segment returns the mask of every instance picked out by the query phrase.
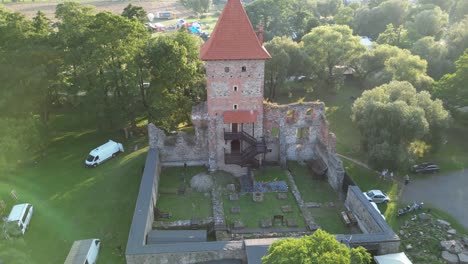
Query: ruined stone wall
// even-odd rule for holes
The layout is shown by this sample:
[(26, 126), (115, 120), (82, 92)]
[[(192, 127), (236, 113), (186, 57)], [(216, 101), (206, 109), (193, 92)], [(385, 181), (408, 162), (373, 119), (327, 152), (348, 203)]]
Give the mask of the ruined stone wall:
[(185, 163), (190, 164), (207, 164), (208, 158), (208, 118), (206, 114), (206, 104), (200, 104), (202, 105), (195, 106), (192, 111), (192, 123), (194, 127), (194, 135), (191, 135), (185, 132), (181, 132), (171, 135), (166, 135), (164, 131), (158, 128), (153, 124), (149, 124), (148, 127), (149, 145), (153, 148), (158, 148), (162, 163), (178, 165)]
[(343, 181), (344, 173), (341, 162), (336, 155), (336, 139), (333, 133), (329, 133), (328, 124), (325, 117), (325, 105), (321, 102), (309, 102), (281, 105), (264, 102), (264, 132), (270, 152), (266, 156), (267, 161), (279, 161), (282, 166), (285, 166), (287, 160), (292, 160), (303, 161), (320, 158), (328, 165), (328, 180), (331, 186), (336, 190), (340, 190)]
[(301, 103), (284, 105), (280, 105), (268, 103), (264, 103), (264, 133), (269, 143), (275, 144), (279, 144), (280, 162), (285, 165), (286, 160), (308, 160), (316, 157), (315, 146), (318, 140), (326, 141), (328, 136), (322, 133), (328, 133), (328, 127), (324, 117), (324, 104), (316, 102), (308, 102), (306, 103)]

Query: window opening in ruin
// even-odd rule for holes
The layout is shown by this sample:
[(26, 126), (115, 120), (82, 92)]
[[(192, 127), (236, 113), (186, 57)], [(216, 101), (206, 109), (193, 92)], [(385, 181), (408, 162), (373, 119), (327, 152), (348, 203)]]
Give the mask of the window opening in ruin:
[(242, 72), (246, 72), (246, 66), (242, 66)]
[(235, 92), (239, 91), (238, 90), (238, 86), (237, 85), (233, 86), (234, 93)]
[(309, 137), (309, 133), (310, 131), (309, 127), (300, 127), (302, 128), (297, 128), (296, 135), (298, 140), (299, 139), (307, 139)]
[(274, 126), (271, 130), (271, 136), (274, 137), (278, 137), (279, 133), (279, 128), (275, 127)]
[(238, 105), (236, 104), (234, 104), (233, 107), (234, 110), (237, 110), (238, 109)]
[(295, 111), (293, 110), (288, 110), (286, 113), (286, 119), (287, 123), (294, 123), (296, 122), (295, 117)]
[(229, 72), (230, 68), (229, 70), (229, 67), (225, 67), (224, 69), (226, 73)]

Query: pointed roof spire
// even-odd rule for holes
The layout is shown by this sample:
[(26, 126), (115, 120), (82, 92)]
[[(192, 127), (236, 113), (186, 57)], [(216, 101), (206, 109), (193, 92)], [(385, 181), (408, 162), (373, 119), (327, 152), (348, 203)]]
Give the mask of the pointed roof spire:
[(209, 39), (201, 48), (200, 56), (202, 60), (231, 60), (252, 59), (263, 60), (272, 58), (264, 48), (259, 40), (243, 7), (240, 0), (228, 0), (228, 1)]

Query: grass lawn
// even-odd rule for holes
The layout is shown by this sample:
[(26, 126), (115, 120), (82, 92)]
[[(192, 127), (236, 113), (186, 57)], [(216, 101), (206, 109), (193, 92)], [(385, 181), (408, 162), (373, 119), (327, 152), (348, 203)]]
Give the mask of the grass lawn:
[[(7, 174), (0, 172), (0, 198), (8, 204), (6, 215), (13, 204), (28, 202), (34, 205), (34, 213), (31, 224), (24, 237), (14, 238), (8, 241), (0, 238), (0, 260), (6, 263), (63, 263), (74, 240), (90, 238), (102, 238), (102, 247), (99, 258), (99, 263), (125, 263), (124, 252), (141, 177), (141, 168), (144, 164), (147, 148), (143, 147), (147, 140), (143, 138), (138, 141), (140, 149), (134, 152), (130, 151), (137, 141), (124, 141), (121, 134), (113, 133), (102, 134), (90, 129), (91, 125), (78, 113), (54, 114), (51, 124), (53, 139), (44, 156), (37, 164), (19, 168)], [(84, 160), (91, 149), (107, 141), (110, 138), (125, 144), (126, 152), (94, 169), (83, 168)], [(19, 196), (19, 201), (15, 202), (7, 195), (14, 188)]]
[(305, 202), (314, 202), (319, 203), (332, 202), (336, 202), (338, 198), (336, 193), (327, 181), (315, 180), (313, 179), (305, 165), (301, 165), (296, 162), (288, 162), (288, 166), (291, 171), (294, 178), (296, 184), (302, 197)]
[(178, 195), (177, 191), (180, 186), (189, 187), (191, 177), (202, 172), (206, 172), (206, 168), (200, 167), (187, 167), (187, 171), (184, 173), (184, 167), (169, 167), (162, 169), (159, 185), (159, 197), (157, 203), (157, 207), (162, 211), (171, 213), (172, 217), (168, 219), (160, 219), (163, 221), (188, 220), (194, 217), (203, 219), (212, 215), (211, 198), (202, 193), (195, 192), (194, 190), (185, 192), (185, 195)]
[[(305, 227), (304, 219), (291, 192), (287, 192), (288, 197), (287, 200), (281, 200), (277, 199), (277, 193), (264, 193), (264, 198), (263, 202), (254, 202), (252, 194), (248, 194), (240, 195), (239, 200), (235, 201), (230, 201), (227, 195), (223, 196), (225, 198), (223, 202), (225, 215), (227, 223), (230, 224), (237, 220), (241, 220), (247, 229), (256, 229), (260, 228), (260, 220), (272, 219), (274, 215), (284, 215), (285, 220), (291, 218), (295, 219), (299, 227)], [(291, 205), (293, 212), (287, 213), (283, 213), (280, 207), (285, 205)], [(240, 214), (231, 214), (230, 209), (234, 206), (240, 207)]]

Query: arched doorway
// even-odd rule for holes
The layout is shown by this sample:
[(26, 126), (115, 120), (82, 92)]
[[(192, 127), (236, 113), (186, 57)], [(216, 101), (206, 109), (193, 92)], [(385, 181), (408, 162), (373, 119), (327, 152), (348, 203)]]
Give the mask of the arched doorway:
[(238, 140), (232, 140), (231, 143), (231, 153), (240, 153), (241, 147), (240, 141)]

